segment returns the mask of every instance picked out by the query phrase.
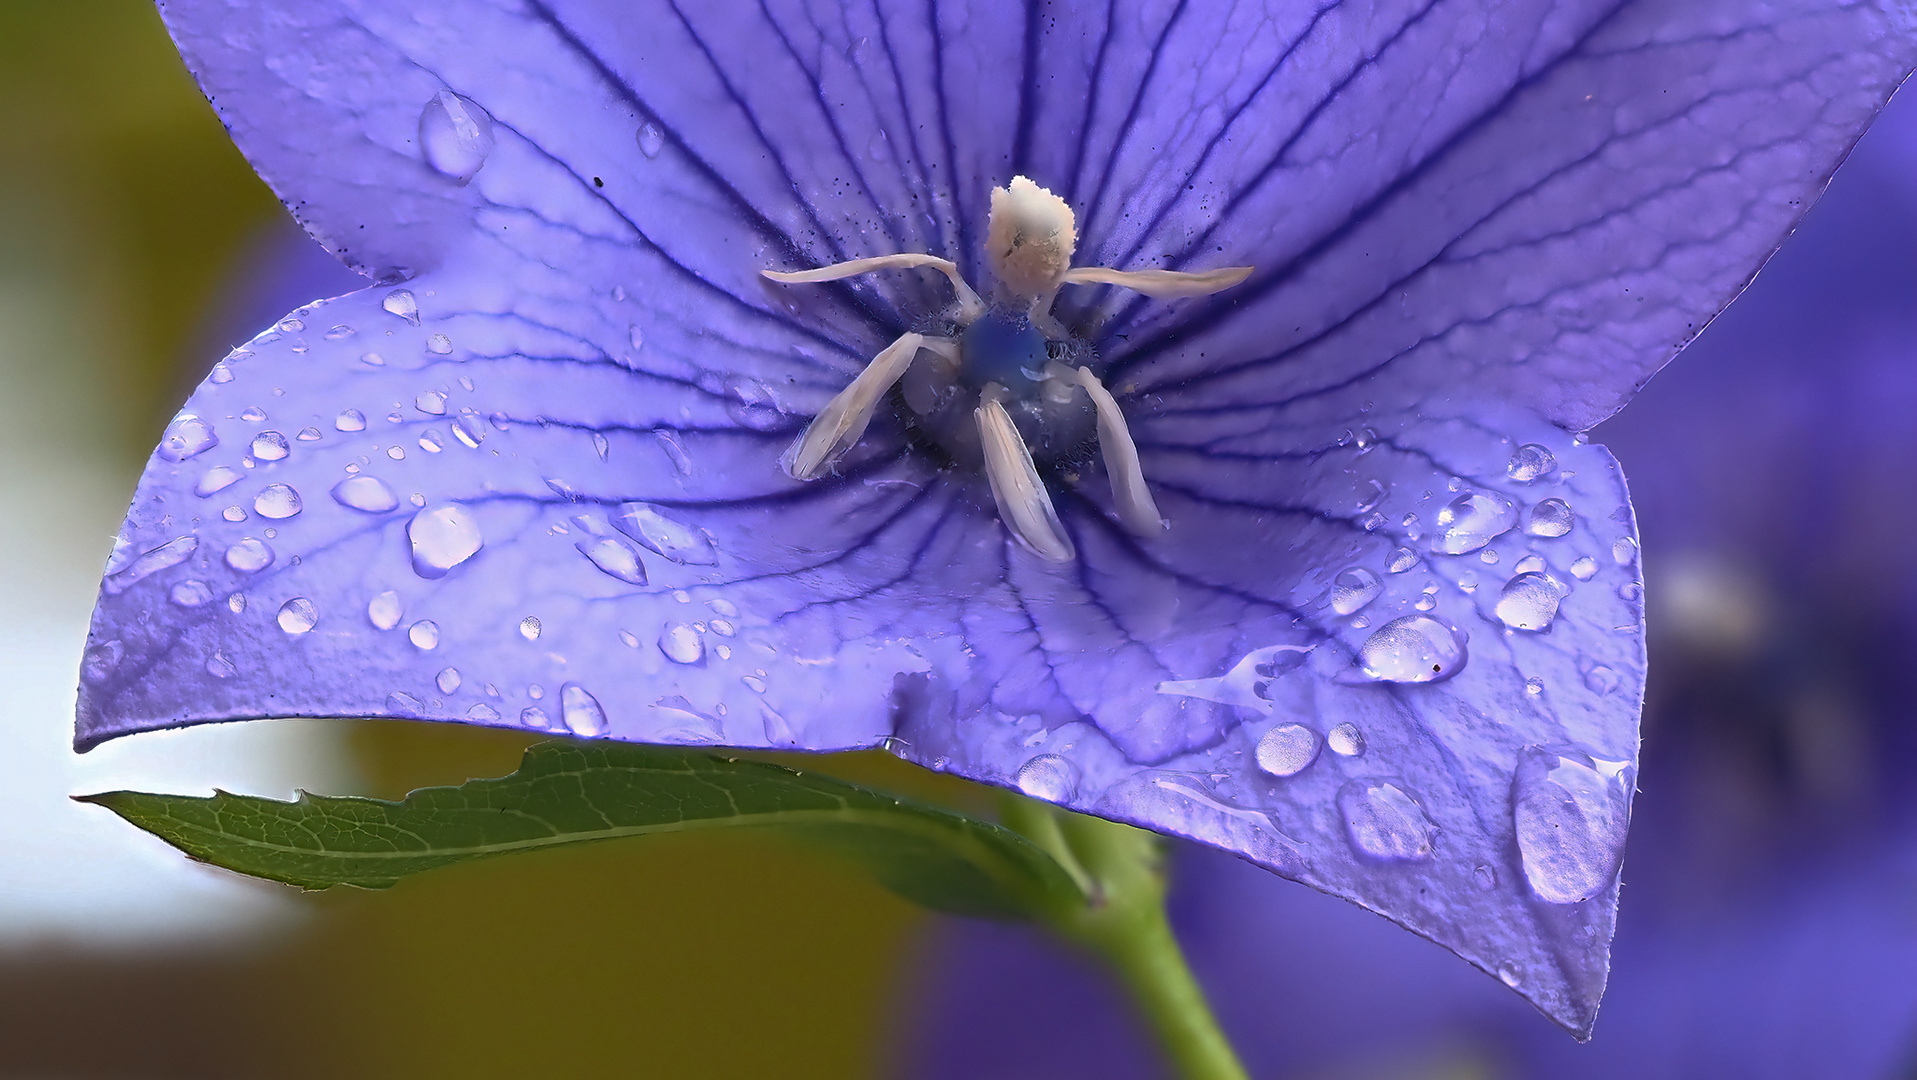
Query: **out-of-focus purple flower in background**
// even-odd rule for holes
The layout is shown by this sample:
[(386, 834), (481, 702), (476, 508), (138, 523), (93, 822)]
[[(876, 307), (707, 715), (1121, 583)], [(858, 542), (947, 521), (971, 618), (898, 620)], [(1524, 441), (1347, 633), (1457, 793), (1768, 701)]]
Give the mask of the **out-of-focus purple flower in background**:
[[(1652, 655), (1642, 788), (1634, 818), (1611, 984), (1591, 1044), (1576, 1047), (1432, 948), (1365, 915), (1205, 852), (1182, 859), (1174, 916), (1254, 1074), (1263, 1077), (1717, 1077), (1854, 1080), (1907, 1076), (1917, 1054), (1917, 815), (1908, 795), (1917, 760), (1917, 566), (1910, 553), (1917, 480), (1917, 99), (1890, 104), (1796, 235), (1747, 292), (1620, 415), (1594, 432), (1624, 463), (1645, 541)], [(1094, 970), (1021, 929), (950, 924), (925, 947), (904, 1075), (936, 1077), (1158, 1077), (1149, 1045)]]

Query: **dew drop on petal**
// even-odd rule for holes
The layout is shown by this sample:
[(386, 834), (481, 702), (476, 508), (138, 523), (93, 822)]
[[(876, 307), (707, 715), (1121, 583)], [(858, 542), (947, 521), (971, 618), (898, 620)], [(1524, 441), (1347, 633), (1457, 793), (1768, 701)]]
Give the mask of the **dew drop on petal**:
[(1538, 502), (1529, 511), (1525, 529), (1530, 535), (1548, 538), (1562, 537), (1570, 532), (1574, 522), (1574, 514), (1568, 503), (1561, 499), (1550, 498)]
[(476, 703), (468, 709), (466, 716), (471, 720), (482, 723), (497, 723), (501, 718), (501, 714), (495, 709), (484, 703)]
[(1331, 607), (1338, 615), (1351, 615), (1371, 603), (1381, 593), (1382, 587), (1379, 576), (1367, 568), (1353, 567), (1342, 571), (1334, 577), (1331, 589)]
[(1282, 723), (1268, 730), (1256, 744), (1254, 755), (1258, 767), (1266, 773), (1278, 777), (1290, 777), (1300, 772), (1317, 759), (1321, 744), (1318, 735), (1308, 727), (1295, 723)]
[(208, 469), (195, 484), (195, 494), (203, 498), (227, 488), (240, 480), (243, 475), (240, 471), (228, 466), (220, 465)]
[(520, 723), (525, 726), (541, 729), (549, 729), (551, 725), (551, 718), (543, 708), (536, 706), (530, 706), (521, 710), (520, 717)]
[(522, 637), (529, 641), (536, 641), (542, 633), (542, 623), (536, 616), (527, 616), (519, 622), (518, 630)]
[(1581, 679), (1589, 690), (1600, 695), (1608, 695), (1617, 691), (1623, 682), (1620, 676), (1614, 669), (1601, 664), (1590, 666), (1583, 674)]
[(462, 678), (459, 672), (454, 667), (447, 667), (439, 672), (434, 681), (441, 693), (450, 695), (458, 690), (462, 683)]
[(237, 614), (244, 612), (247, 606), (246, 596), (240, 592), (234, 592), (227, 597), (226, 603), (228, 608), (232, 613)]
[(1578, 903), (1602, 892), (1614, 881), (1622, 855), (1628, 816), (1628, 782), (1623, 763), (1601, 763), (1577, 751), (1556, 752), (1532, 746), (1521, 756), (1512, 786), (1513, 813), (1522, 868), (1534, 894), (1550, 904)]
[(220, 652), (216, 650), (207, 660), (203, 666), (207, 674), (215, 678), (224, 679), (229, 678), (237, 673), (237, 666)]
[(575, 683), (565, 683), (561, 691), (561, 713), (566, 728), (576, 735), (583, 737), (600, 737), (608, 733), (609, 725), (607, 717), (599, 701), (582, 687)]
[(486, 436), (483, 423), (475, 410), (468, 408), (460, 409), (458, 418), (453, 421), (451, 428), (456, 438), (469, 449), (477, 449)]
[(1337, 802), (1352, 846), (1364, 855), (1383, 861), (1420, 861), (1429, 857), (1433, 850), (1437, 829), (1414, 799), (1395, 784), (1374, 780), (1355, 780), (1339, 790)]
[(177, 582), (169, 591), (169, 600), (177, 606), (185, 608), (197, 608), (211, 602), (215, 597), (211, 589), (205, 582), (192, 579)]
[(494, 123), (486, 111), (470, 100), (442, 89), (422, 109), (418, 127), (420, 143), (426, 161), (435, 170), (462, 185), (468, 183), (484, 165), (495, 144)]
[(1418, 565), (1418, 555), (1408, 547), (1398, 547), (1389, 555), (1386, 565), (1387, 573), (1398, 574), (1408, 572)]
[(1546, 568), (1545, 562), (1541, 557), (1534, 555), (1527, 555), (1514, 564), (1513, 569), (1514, 574), (1541, 572)]
[(440, 630), (436, 622), (429, 620), (421, 620), (412, 624), (407, 633), (408, 640), (416, 647), (423, 650), (431, 650), (437, 647), (440, 639)]
[(483, 542), (477, 522), (465, 508), (455, 503), (429, 510), (420, 510), (412, 517), (407, 526), (413, 568), (422, 578), (435, 579), (445, 576), (450, 570), (471, 558), (482, 548)]
[(281, 520), (298, 515), (303, 510), (302, 501), (296, 490), (287, 484), (275, 483), (264, 488), (254, 500), (254, 510), (262, 516), (270, 519)]
[(427, 391), (416, 395), (414, 405), (417, 410), (425, 415), (440, 416), (445, 415), (446, 411), (447, 396), (443, 393), (438, 391)]
[(422, 434), (418, 441), (418, 445), (424, 450), (430, 453), (440, 453), (443, 449), (444, 445), (437, 433), (429, 430)]
[(637, 551), (623, 539), (612, 536), (603, 536), (576, 544), (577, 549), (588, 558), (597, 569), (618, 580), (634, 585), (643, 585), (647, 583), (647, 576)]
[(1547, 476), (1557, 468), (1557, 462), (1551, 450), (1539, 444), (1532, 443), (1519, 446), (1507, 465), (1507, 476), (1520, 483), (1530, 483)]
[(1504, 585), (1494, 609), (1496, 616), (1509, 628), (1531, 631), (1541, 631), (1549, 627), (1556, 617), (1564, 591), (1558, 583), (1545, 574), (1537, 572), (1517, 574)]
[(436, 355), (447, 355), (451, 353), (453, 346), (450, 338), (444, 334), (436, 333), (428, 336), (426, 346), (427, 352)]
[(246, 408), (240, 415), (243, 420), (254, 423), (264, 422), (267, 418), (266, 412), (260, 408), (256, 406)]
[(196, 414), (183, 412), (175, 417), (164, 433), (157, 451), (158, 455), (168, 461), (177, 462), (185, 461), (218, 445), (219, 441), (212, 424)]
[(1492, 540), (1516, 526), (1518, 517), (1515, 505), (1501, 496), (1491, 492), (1468, 492), (1460, 495), (1438, 512), (1436, 520), (1438, 532), (1433, 539), (1433, 550), (1446, 554), (1464, 554), (1483, 548)]
[(1017, 772), (1015, 782), (1018, 789), (1027, 796), (1055, 803), (1067, 802), (1077, 796), (1081, 777), (1079, 767), (1070, 760), (1057, 754), (1040, 754), (1026, 761)]
[(1465, 642), (1454, 628), (1431, 615), (1415, 614), (1393, 619), (1373, 633), (1360, 648), (1358, 656), (1359, 666), (1365, 675), (1375, 680), (1402, 683), (1423, 683), (1437, 681), (1453, 675), (1464, 666), (1467, 656)]
[(649, 549), (675, 563), (683, 565), (717, 565), (717, 551), (705, 534), (667, 516), (649, 504), (634, 502), (623, 504), (613, 519), (614, 526)]
[(1598, 565), (1595, 559), (1589, 556), (1583, 556), (1574, 561), (1570, 567), (1571, 574), (1581, 581), (1588, 580), (1595, 575), (1598, 569)]
[(1628, 566), (1636, 559), (1637, 551), (1637, 544), (1631, 537), (1625, 537), (1619, 539), (1612, 544), (1612, 551), (1614, 562), (1621, 566)]
[(665, 628), (657, 643), (663, 655), (675, 663), (689, 665), (701, 663), (704, 655), (703, 643), (697, 631), (690, 624), (676, 623)]
[(314, 604), (309, 598), (297, 597), (285, 602), (278, 611), (276, 618), (279, 627), (289, 635), (303, 634), (313, 629), (318, 619), (318, 614)]
[(250, 450), (253, 457), (260, 461), (274, 461), (286, 458), (290, 450), (290, 445), (286, 435), (276, 430), (265, 430), (256, 434), (251, 441)]
[(664, 133), (655, 123), (649, 121), (641, 124), (637, 131), (636, 137), (637, 145), (646, 159), (655, 159), (663, 149)]
[(336, 418), (335, 423), (336, 429), (342, 432), (357, 432), (364, 431), (367, 425), (366, 416), (358, 409), (347, 409), (340, 412)]
[(610, 443), (606, 436), (596, 431), (591, 433), (591, 440), (598, 457), (603, 462), (609, 460)]
[(367, 611), (369, 621), (378, 629), (384, 631), (391, 630), (398, 626), (403, 616), (403, 606), (397, 591), (388, 590), (378, 594), (369, 601)]
[(416, 295), (408, 289), (395, 289), (387, 294), (381, 303), (384, 310), (414, 325), (420, 324)]
[(336, 502), (351, 509), (367, 513), (387, 513), (399, 507), (399, 498), (392, 488), (383, 481), (369, 475), (360, 475), (347, 478), (334, 486), (330, 492)]
[(1366, 751), (1366, 741), (1361, 730), (1352, 722), (1341, 722), (1328, 732), (1326, 738), (1326, 745), (1334, 753), (1342, 757), (1353, 757), (1360, 756)]
[(231, 569), (244, 574), (253, 574), (267, 569), (275, 560), (275, 553), (264, 541), (253, 537), (246, 537), (230, 546), (225, 553), (224, 560)]
[(199, 539), (193, 536), (182, 536), (147, 550), (127, 563), (123, 569), (105, 580), (105, 589), (110, 594), (117, 594), (154, 574), (182, 563), (197, 551)]
[(237, 523), (245, 520), (247, 516), (246, 511), (242, 507), (235, 505), (224, 508), (222, 512), (222, 518), (227, 521)]
[(401, 691), (396, 691), (386, 696), (385, 709), (392, 716), (404, 718), (413, 718), (421, 716), (424, 710), (423, 702), (417, 696)]

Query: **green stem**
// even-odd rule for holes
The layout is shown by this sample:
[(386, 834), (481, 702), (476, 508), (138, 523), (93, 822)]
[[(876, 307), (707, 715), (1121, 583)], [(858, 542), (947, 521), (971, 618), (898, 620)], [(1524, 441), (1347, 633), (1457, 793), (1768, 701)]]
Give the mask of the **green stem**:
[(1004, 823), (1049, 851), (1088, 892), (1086, 902), (1052, 910), (1047, 921), (1057, 932), (1106, 961), (1124, 983), (1181, 1076), (1188, 1080), (1245, 1080), (1249, 1077), (1215, 1018), (1173, 934), (1165, 910), (1166, 882), (1159, 839), (1149, 832), (1025, 800), (1008, 798), (1003, 813)]

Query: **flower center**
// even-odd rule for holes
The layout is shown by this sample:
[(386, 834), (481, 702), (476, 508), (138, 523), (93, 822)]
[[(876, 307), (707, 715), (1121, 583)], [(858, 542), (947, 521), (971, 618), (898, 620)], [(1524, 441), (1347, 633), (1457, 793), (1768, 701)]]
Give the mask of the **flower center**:
[(960, 466), (984, 470), (1004, 525), (1019, 544), (1047, 561), (1070, 562), (1076, 552), (1057, 514), (1037, 464), (1067, 464), (1086, 453), (1095, 438), (1112, 488), (1112, 515), (1132, 532), (1148, 538), (1166, 527), (1146, 486), (1123, 411), (1090, 368), (1098, 360), (1088, 344), (1070, 335), (1050, 314), (1058, 289), (1064, 284), (1112, 284), (1161, 298), (1210, 294), (1243, 282), (1253, 268), (1237, 267), (1198, 273), (1070, 267), (1076, 243), (1075, 218), (1063, 200), (1021, 175), (993, 192), (985, 255), (998, 284), (994, 304), (986, 305), (949, 260), (915, 253), (867, 258), (799, 272), (763, 271), (766, 277), (786, 284), (829, 281), (883, 269), (930, 267), (947, 275), (957, 301), (943, 321), (952, 334), (906, 333), (881, 352), (808, 425), (781, 460), (789, 474), (802, 481), (819, 477), (861, 437), (880, 403), (897, 385), (913, 425)]

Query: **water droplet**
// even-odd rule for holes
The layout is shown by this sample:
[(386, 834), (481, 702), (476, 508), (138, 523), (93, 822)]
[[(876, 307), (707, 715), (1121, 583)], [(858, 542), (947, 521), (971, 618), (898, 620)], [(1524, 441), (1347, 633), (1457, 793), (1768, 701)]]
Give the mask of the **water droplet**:
[(208, 376), (208, 381), (215, 384), (223, 384), (230, 383), (234, 378), (234, 374), (228, 365), (223, 361), (214, 364)]
[(562, 717), (566, 727), (574, 734), (581, 737), (601, 737), (608, 733), (609, 725), (605, 712), (597, 699), (577, 683), (565, 683), (561, 691)]
[(615, 527), (666, 559), (681, 565), (716, 565), (718, 561), (716, 549), (705, 535), (665, 515), (648, 503), (624, 503), (613, 520)]
[(1464, 640), (1454, 628), (1430, 615), (1414, 614), (1392, 620), (1373, 633), (1359, 649), (1359, 666), (1366, 676), (1376, 680), (1403, 683), (1421, 683), (1437, 681), (1453, 675), (1465, 665), (1467, 652)]
[(388, 448), (386, 452), (387, 456), (393, 460), (403, 460), (405, 456), (404, 447), (395, 445)]
[(596, 431), (591, 433), (591, 441), (598, 456), (602, 462), (609, 460), (609, 453), (610, 447), (609, 440), (602, 434)]
[(305, 441), (309, 442), (318, 441), (324, 437), (318, 428), (309, 426), (300, 430), (296, 437), (297, 441)]
[(409, 627), (407, 635), (410, 642), (415, 646), (423, 650), (431, 650), (437, 647), (440, 639), (440, 630), (436, 622), (429, 620), (419, 620)]
[(368, 513), (385, 513), (397, 509), (400, 499), (390, 486), (378, 478), (363, 474), (345, 479), (332, 488), (331, 494), (336, 502), (349, 508)]
[(264, 541), (251, 537), (246, 537), (230, 546), (225, 553), (224, 560), (231, 569), (244, 574), (255, 574), (271, 566), (275, 559), (275, 553)]
[(1499, 979), (1508, 987), (1515, 989), (1522, 985), (1522, 973), (1518, 966), (1514, 963), (1508, 961), (1499, 965), (1497, 972)]
[(376, 367), (384, 366), (386, 362), (381, 354), (374, 352), (369, 352), (364, 354), (360, 358), (361, 362), (369, 366)]
[(621, 537), (603, 536), (576, 544), (577, 549), (583, 554), (601, 571), (614, 578), (632, 585), (643, 585), (647, 583), (647, 576), (637, 551)]
[(547, 729), (551, 727), (551, 721), (549, 716), (543, 708), (536, 706), (530, 706), (523, 709), (520, 714), (520, 721), (522, 725), (541, 729)]
[(340, 412), (336, 418), (335, 425), (336, 429), (342, 432), (357, 432), (364, 431), (367, 425), (365, 415), (358, 409), (347, 409)]
[(447, 395), (438, 391), (426, 391), (415, 396), (415, 408), (420, 412), (428, 415), (437, 416), (445, 415), (446, 411)]
[(298, 515), (303, 510), (302, 501), (296, 490), (287, 484), (275, 483), (265, 487), (254, 500), (254, 510), (262, 516), (274, 520), (281, 520)]
[(1394, 784), (1375, 780), (1358, 780), (1345, 785), (1338, 794), (1338, 804), (1351, 843), (1359, 852), (1376, 859), (1388, 861), (1421, 861), (1431, 856), (1438, 830), (1414, 799)]
[(424, 710), (424, 704), (417, 696), (401, 691), (396, 691), (386, 696), (385, 709), (392, 716), (403, 718), (413, 718), (421, 716)]
[(1637, 544), (1632, 538), (1624, 537), (1615, 541), (1612, 547), (1613, 561), (1622, 566), (1630, 565), (1635, 559), (1637, 554)]
[(288, 316), (277, 324), (276, 329), (284, 333), (296, 333), (305, 330), (305, 324), (302, 319), (295, 316)]
[(1541, 572), (1545, 569), (1545, 561), (1537, 555), (1528, 555), (1519, 560), (1513, 567), (1513, 572), (1517, 574)]
[(227, 597), (226, 605), (231, 613), (238, 614), (243, 613), (247, 606), (247, 600), (243, 593), (235, 592)]
[(436, 333), (429, 336), (426, 343), (427, 352), (436, 355), (447, 355), (451, 353), (453, 347), (450, 338), (444, 334)]
[(640, 643), (639, 638), (627, 630), (622, 629), (618, 631), (618, 637), (623, 644), (630, 648), (638, 648)]
[(1439, 531), (1433, 540), (1433, 551), (1454, 555), (1468, 553), (1485, 547), (1491, 540), (1517, 526), (1517, 512), (1514, 504), (1496, 493), (1472, 492), (1460, 495), (1441, 510), (1435, 519)]
[(281, 630), (290, 635), (303, 634), (313, 629), (318, 619), (316, 607), (310, 599), (302, 597), (296, 597), (285, 602), (279, 610), (276, 618)]
[(721, 637), (733, 637), (736, 633), (736, 626), (731, 622), (724, 619), (713, 619), (710, 624), (711, 632)]
[(497, 723), (501, 718), (501, 714), (495, 709), (484, 703), (476, 703), (468, 709), (466, 716), (470, 719), (482, 723)]
[(199, 539), (193, 536), (181, 536), (147, 550), (132, 560), (121, 570), (105, 580), (105, 589), (110, 594), (117, 594), (154, 574), (184, 562), (198, 549)]
[(1352, 722), (1342, 722), (1331, 729), (1326, 736), (1326, 746), (1334, 753), (1344, 757), (1353, 757), (1360, 756), (1366, 751), (1366, 741), (1360, 729)]
[(527, 616), (519, 622), (518, 630), (522, 637), (529, 641), (536, 641), (542, 633), (542, 623), (536, 616)]
[(160, 457), (173, 462), (185, 461), (218, 445), (219, 440), (213, 427), (209, 422), (195, 414), (183, 412), (176, 416), (164, 433), (157, 452)]
[(424, 450), (430, 453), (440, 453), (443, 449), (443, 442), (435, 431), (429, 430), (422, 434), (418, 441), (418, 445)]
[(1586, 688), (1600, 695), (1608, 695), (1617, 691), (1622, 683), (1621, 675), (1613, 669), (1604, 665), (1598, 664), (1590, 667), (1583, 673), (1582, 678)]
[(1489, 865), (1481, 864), (1474, 868), (1473, 875), (1474, 883), (1479, 890), (1485, 892), (1494, 891), (1498, 884), (1498, 875), (1495, 869)]
[(1338, 615), (1351, 615), (1371, 603), (1381, 593), (1382, 587), (1379, 576), (1367, 568), (1353, 567), (1339, 572), (1333, 580), (1331, 592), (1331, 607)]
[(240, 480), (243, 475), (240, 471), (228, 466), (220, 465), (208, 469), (195, 484), (195, 494), (203, 498), (227, 488)]
[(1538, 696), (1542, 694), (1545, 687), (1544, 679), (1535, 676), (1526, 679), (1525, 684), (1525, 690), (1528, 695), (1533, 696)]
[(485, 437), (484, 426), (477, 412), (469, 408), (460, 409), (459, 417), (453, 421), (451, 428), (456, 438), (469, 449), (477, 449)]
[(1539, 444), (1532, 443), (1520, 446), (1507, 464), (1507, 476), (1521, 483), (1530, 483), (1548, 475), (1557, 468), (1557, 462), (1551, 450)]
[(1574, 523), (1574, 514), (1571, 507), (1562, 499), (1551, 498), (1540, 501), (1530, 509), (1525, 530), (1531, 535), (1548, 538), (1560, 537), (1570, 533)]
[(652, 122), (648, 121), (641, 124), (636, 133), (637, 144), (643, 155), (648, 159), (655, 159), (662, 150), (664, 142), (664, 134), (661, 128)]
[(672, 432), (662, 430), (655, 432), (655, 438), (662, 452), (666, 455), (676, 471), (682, 476), (690, 476), (692, 472), (692, 464), (689, 456), (683, 446)]
[(355, 328), (345, 324), (336, 324), (325, 332), (324, 337), (328, 340), (341, 340), (351, 336), (356, 332)]
[(222, 679), (229, 678), (237, 673), (237, 667), (217, 649), (205, 662), (204, 669), (209, 676)]
[(532, 699), (537, 700), (543, 699), (545, 693), (543, 687), (538, 684), (530, 684), (528, 688), (528, 694)]
[(367, 611), (369, 620), (377, 629), (385, 631), (394, 629), (400, 622), (403, 616), (403, 605), (397, 592), (389, 590), (378, 594), (369, 601)]
[(437, 686), (442, 693), (450, 695), (458, 690), (462, 682), (461, 674), (454, 668), (448, 667), (439, 672), (435, 680)]
[(1598, 565), (1595, 559), (1589, 556), (1583, 556), (1571, 563), (1570, 570), (1574, 577), (1581, 581), (1588, 580), (1595, 575), (1598, 569)]
[(659, 638), (658, 645), (662, 653), (670, 660), (676, 663), (689, 665), (702, 663), (704, 653), (703, 643), (697, 631), (688, 624), (678, 623), (666, 627)]
[(264, 422), (267, 418), (266, 412), (260, 408), (256, 406), (246, 408), (240, 415), (243, 420), (254, 423)]
[(1297, 723), (1282, 723), (1268, 730), (1258, 741), (1254, 754), (1258, 767), (1273, 777), (1291, 777), (1311, 764), (1318, 756), (1321, 744), (1317, 734), (1309, 728)]
[(221, 515), (225, 521), (237, 523), (245, 520), (247, 516), (246, 512), (241, 506), (233, 505), (225, 508)]
[(418, 325), (420, 321), (416, 296), (408, 289), (395, 289), (387, 294), (381, 303), (384, 310), (414, 325)]
[(1015, 783), (1019, 790), (1030, 797), (1056, 803), (1067, 802), (1077, 796), (1081, 775), (1078, 766), (1070, 760), (1055, 754), (1040, 754), (1026, 761), (1017, 772)]
[(468, 183), (482, 167), (495, 145), (494, 123), (486, 111), (470, 100), (442, 89), (422, 109), (418, 126), (419, 139), (425, 159), (432, 168), (461, 185)]
[(1494, 609), (1496, 616), (1509, 628), (1531, 631), (1545, 630), (1555, 619), (1564, 590), (1557, 582), (1544, 573), (1529, 572), (1516, 575), (1504, 585)]
[(644, 336), (641, 328), (637, 324), (629, 326), (629, 341), (632, 349), (636, 352), (642, 350), (644, 343)]
[(1408, 547), (1398, 547), (1389, 555), (1386, 566), (1387, 572), (1394, 574), (1407, 572), (1416, 567), (1419, 560), (1417, 554)]
[(450, 570), (474, 556), (484, 544), (476, 521), (464, 507), (452, 504), (430, 510), (419, 510), (409, 522), (407, 529), (410, 543), (413, 569), (423, 578), (435, 579), (445, 576)]
[(189, 579), (176, 583), (169, 591), (169, 598), (172, 603), (183, 608), (197, 608), (211, 602), (215, 596), (207, 584), (198, 580)]
[(1628, 784), (1624, 763), (1600, 763), (1577, 751), (1555, 752), (1532, 746), (1522, 754), (1513, 783), (1513, 814), (1523, 870), (1533, 892), (1548, 903), (1569, 904), (1586, 900), (1607, 888), (1616, 876), (1622, 854), (1628, 816)]

